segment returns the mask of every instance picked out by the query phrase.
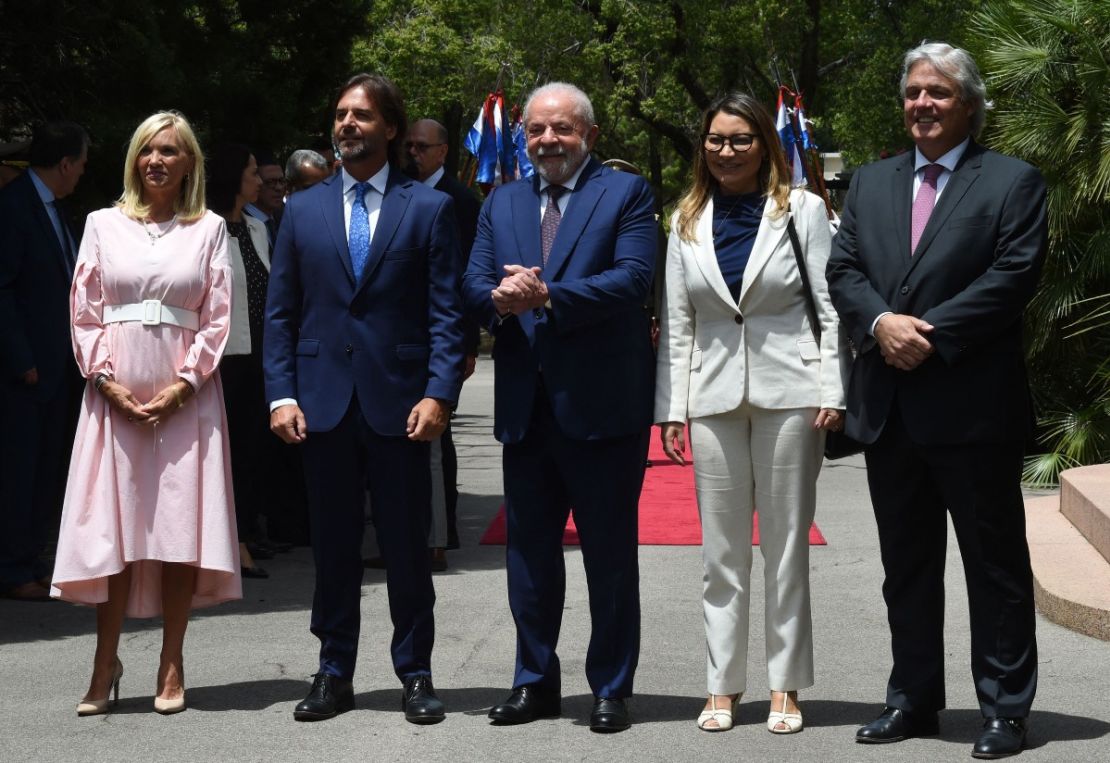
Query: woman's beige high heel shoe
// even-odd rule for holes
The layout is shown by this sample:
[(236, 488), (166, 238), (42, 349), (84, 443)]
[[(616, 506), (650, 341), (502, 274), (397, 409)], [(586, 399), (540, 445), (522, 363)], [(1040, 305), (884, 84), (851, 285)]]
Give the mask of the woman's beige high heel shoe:
[[(803, 719), (800, 712), (794, 713), (787, 713), (788, 692), (783, 692), (782, 708), (781, 711), (772, 710), (769, 714), (767, 721), (767, 727), (770, 732), (777, 734), (791, 734), (799, 732), (803, 729)], [(787, 728), (777, 728), (780, 724)]]
[[(725, 707), (717, 707), (717, 695), (710, 695), (710, 708), (702, 711), (698, 716), (697, 725), (699, 729), (709, 732), (725, 731), (733, 728), (733, 716), (739, 703), (741, 695), (737, 695), (735, 699), (731, 699)], [(712, 721), (715, 725), (709, 725)]]
[(108, 711), (110, 697), (114, 706), (118, 701), (120, 680), (123, 674), (123, 667), (121, 662), (117, 657), (110, 688), (109, 695), (97, 700), (91, 700), (85, 699), (78, 703), (76, 708), (78, 716), (88, 716), (104, 714)]
[[(166, 715), (182, 712), (186, 709), (185, 695), (183, 686), (181, 696), (173, 699), (164, 699), (158, 696), (154, 697), (154, 711), (159, 714)], [(181, 677), (182, 683), (184, 683), (183, 666), (181, 667)]]

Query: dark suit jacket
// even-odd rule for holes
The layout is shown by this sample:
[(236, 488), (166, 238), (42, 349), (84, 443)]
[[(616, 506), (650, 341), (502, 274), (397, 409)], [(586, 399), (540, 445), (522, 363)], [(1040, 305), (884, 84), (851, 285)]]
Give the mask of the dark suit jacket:
[[(462, 259), (461, 272), (465, 270), (474, 243), (481, 204), (473, 192), (454, 177), (445, 172), (433, 188), (451, 196), (454, 202), (455, 219), (459, 235), (459, 248)], [(464, 321), (464, 347), (467, 355), (477, 356), (480, 334), (478, 323), (468, 316)]]
[[(863, 348), (853, 367), (848, 394), (846, 432), (866, 444), (876, 441), (895, 403), (910, 436), (919, 444), (979, 443), (1021, 440), (1029, 434), (1031, 413), (1022, 347), (1022, 314), (1035, 289), (1047, 247), (1045, 185), (1039, 172), (1028, 164), (983, 148), (972, 140), (941, 195), (912, 258), (909, 251), (914, 159), (913, 152), (863, 167), (854, 174), (826, 273), (832, 301), (857, 347)], [(885, 310), (919, 317), (936, 327), (929, 338), (937, 351), (919, 367), (906, 373), (886, 364), (868, 330), (877, 315)]]
[[(0, 372), (6, 381), (17, 381), (23, 372), (35, 367), (40, 375), (37, 393), (43, 399), (52, 397), (58, 390), (64, 378), (76, 374), (70, 331), (69, 293), (73, 275), (73, 263), (64, 253), (55, 230), (27, 171), (0, 191), (0, 337)], [(81, 239), (70, 230), (74, 243)], [(62, 215), (64, 226), (69, 224)]]
[(497, 188), (482, 207), (477, 236), (463, 284), (464, 299), (469, 310), (495, 334), (495, 434), (502, 443), (520, 442), (530, 422), (540, 371), (554, 416), (564, 434), (572, 439), (599, 439), (642, 433), (651, 425), (654, 384), (654, 362), (647, 319), (642, 306), (652, 281), (657, 242), (651, 190), (642, 177), (610, 170), (590, 158), (568, 202), (543, 277), (550, 291), (551, 310), (541, 309), (499, 322), (489, 294), (502, 280), (504, 264), (541, 265), (539, 177), (519, 181)]
[(350, 261), (343, 207), (341, 173), (289, 198), (271, 264), (263, 355), (267, 400), (295, 397), (305, 414), (309, 431), (330, 431), (343, 418), (355, 390), (365, 420), (377, 434), (404, 437), (409, 410), (425, 396), (457, 403), (463, 367), (461, 307), (457, 288), (460, 264), (451, 199), (393, 169), (390, 174), (363, 278), (356, 283)]

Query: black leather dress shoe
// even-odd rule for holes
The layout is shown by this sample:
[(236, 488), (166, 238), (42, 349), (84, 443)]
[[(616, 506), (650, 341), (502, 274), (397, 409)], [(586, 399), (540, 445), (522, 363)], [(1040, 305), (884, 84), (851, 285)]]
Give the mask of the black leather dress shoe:
[(537, 719), (555, 717), (561, 715), (561, 697), (557, 691), (546, 690), (533, 685), (525, 685), (513, 689), (511, 695), (502, 703), (493, 707), (489, 712), (488, 717), (497, 724), (511, 725), (528, 723)]
[(913, 737), (933, 735), (939, 733), (939, 725), (936, 713), (926, 713), (914, 714), (887, 706), (876, 719), (857, 730), (856, 742), (874, 744), (898, 742)]
[(590, 727), (591, 731), (602, 733), (612, 733), (627, 730), (631, 725), (631, 718), (624, 699), (602, 698), (598, 697), (595, 702), (590, 718)]
[(436, 696), (430, 675), (418, 675), (405, 680), (401, 698), (401, 708), (404, 712), (406, 721), (417, 724), (435, 724), (445, 719), (445, 708), (443, 702)]
[(983, 730), (973, 748), (972, 757), (982, 759), (995, 759), (1015, 755), (1021, 752), (1024, 747), (1026, 732), (1025, 718), (992, 718), (985, 722)]
[(352, 682), (329, 674), (317, 673), (314, 678), (310, 692), (294, 709), (294, 718), (298, 721), (315, 721), (333, 718), (338, 714), (354, 708), (354, 698)]

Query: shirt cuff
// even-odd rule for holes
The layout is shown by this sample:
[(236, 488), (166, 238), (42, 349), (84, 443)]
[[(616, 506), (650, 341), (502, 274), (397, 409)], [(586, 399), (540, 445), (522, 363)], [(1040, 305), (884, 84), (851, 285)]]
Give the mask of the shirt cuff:
[(282, 398), (272, 401), (269, 406), (269, 409), (271, 413), (278, 408), (287, 405), (298, 405), (297, 400), (293, 398)]
[(873, 321), (870, 327), (868, 332), (870, 336), (874, 337), (877, 324), (882, 317), (893, 314), (893, 311), (884, 311), (879, 314)]

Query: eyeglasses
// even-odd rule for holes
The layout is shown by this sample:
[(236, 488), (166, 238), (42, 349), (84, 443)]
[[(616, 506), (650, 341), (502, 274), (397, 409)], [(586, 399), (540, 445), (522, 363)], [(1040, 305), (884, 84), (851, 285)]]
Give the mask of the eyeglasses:
[(703, 147), (707, 151), (716, 153), (722, 151), (727, 144), (733, 152), (740, 153), (748, 151), (752, 146), (755, 140), (758, 136), (751, 134), (740, 133), (728, 136), (712, 133), (708, 133), (703, 136)]
[(414, 149), (418, 152), (422, 153), (430, 148), (445, 145), (444, 143), (427, 143), (411, 141), (405, 141), (404, 145), (405, 151), (410, 151)]
[(551, 125), (531, 123), (527, 126), (525, 131), (528, 139), (536, 139), (541, 137), (546, 134), (549, 128), (557, 137), (568, 137), (575, 133), (577, 123), (560, 123)]

